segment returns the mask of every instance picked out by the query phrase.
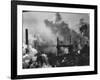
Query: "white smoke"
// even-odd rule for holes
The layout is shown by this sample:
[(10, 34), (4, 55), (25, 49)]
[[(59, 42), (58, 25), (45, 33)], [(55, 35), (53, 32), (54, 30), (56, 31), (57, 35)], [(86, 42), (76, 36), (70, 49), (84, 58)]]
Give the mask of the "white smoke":
[[(51, 28), (48, 27), (45, 25), (44, 20), (41, 20), (40, 18), (34, 18), (33, 20), (32, 17), (29, 16), (27, 18), (24, 18), (24, 20), (23, 20), (23, 42), (25, 42), (25, 29), (27, 28), (29, 33), (29, 43), (32, 43), (33, 40), (34, 40), (34, 35), (38, 35), (41, 41), (41, 42), (44, 42), (45, 41), (45, 42), (48, 42), (48, 44), (56, 44), (56, 35), (52, 32)], [(26, 16), (23, 16), (26, 17)], [(33, 21), (33, 24), (32, 21)], [(34, 22), (34, 21), (36, 21)], [(35, 22), (37, 22), (35, 23)], [(35, 20), (36, 19), (36, 20)]]

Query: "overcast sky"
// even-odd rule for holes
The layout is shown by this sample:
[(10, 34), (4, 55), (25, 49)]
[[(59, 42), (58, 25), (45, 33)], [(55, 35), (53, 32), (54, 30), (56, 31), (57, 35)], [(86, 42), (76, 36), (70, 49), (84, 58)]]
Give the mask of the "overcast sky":
[[(33, 27), (39, 25), (37, 24), (41, 24), (41, 22), (42, 22), (46, 19), (54, 21), (55, 19), (55, 13), (53, 12), (36, 12), (32, 11), (34, 12), (23, 12), (23, 22), (25, 23), (22, 23), (28, 26), (29, 26), (29, 25)], [(86, 22), (89, 22), (89, 14), (85, 14), (79, 13), (81, 14), (77, 13), (60, 13), (60, 14), (62, 18), (65, 23), (68, 23), (70, 29), (71, 28), (75, 30), (78, 26), (76, 25), (80, 23), (79, 22), (80, 18), (84, 18)]]
[[(29, 38), (32, 38), (33, 35), (32, 34), (37, 33), (36, 32), (41, 34), (42, 35), (46, 34), (44, 35), (49, 38), (49, 37), (53, 37), (55, 35), (53, 35), (51, 30), (45, 26), (44, 21), (46, 19), (50, 20), (51, 21), (55, 21), (55, 13), (53, 12), (37, 12), (31, 11), (33, 12), (23, 12), (23, 18), (22, 16), (23, 22), (23, 33), (26, 33), (24, 31), (26, 30), (24, 30), (26, 27), (29, 28), (29, 34), (31, 34), (30, 36), (32, 36)], [(60, 13), (61, 16), (63, 21), (69, 25), (69, 28), (73, 29), (78, 32), (78, 27), (79, 29), (78, 23), (79, 25), (79, 20), (82, 18), (84, 18), (85, 22), (89, 23), (89, 14), (85, 14), (79, 13), (81, 14), (77, 13)]]

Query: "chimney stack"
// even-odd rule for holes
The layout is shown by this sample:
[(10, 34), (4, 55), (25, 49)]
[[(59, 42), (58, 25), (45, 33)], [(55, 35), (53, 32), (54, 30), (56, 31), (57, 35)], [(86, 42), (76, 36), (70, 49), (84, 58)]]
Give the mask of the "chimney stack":
[(25, 30), (26, 40), (26, 44), (27, 46), (29, 42), (28, 41), (28, 29)]
[(29, 53), (29, 47), (28, 36), (28, 29), (25, 29), (25, 33), (26, 41), (27, 48), (26, 49), (26, 53)]

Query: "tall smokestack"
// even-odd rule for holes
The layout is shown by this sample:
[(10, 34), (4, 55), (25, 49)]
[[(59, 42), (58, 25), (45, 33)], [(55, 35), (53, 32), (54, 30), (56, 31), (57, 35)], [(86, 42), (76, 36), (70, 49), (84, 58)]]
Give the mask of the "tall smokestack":
[(59, 42), (59, 37), (57, 37), (57, 47), (56, 45), (57, 51), (57, 57), (59, 54), (60, 47)]
[(71, 33), (70, 36), (70, 46), (71, 44), (71, 40), (72, 42), (71, 37)]
[(30, 52), (29, 51), (29, 47), (28, 36), (28, 29), (25, 29), (25, 33), (26, 39), (26, 46), (27, 44), (26, 53)]
[(28, 29), (25, 30), (26, 40), (26, 45), (28, 45)]

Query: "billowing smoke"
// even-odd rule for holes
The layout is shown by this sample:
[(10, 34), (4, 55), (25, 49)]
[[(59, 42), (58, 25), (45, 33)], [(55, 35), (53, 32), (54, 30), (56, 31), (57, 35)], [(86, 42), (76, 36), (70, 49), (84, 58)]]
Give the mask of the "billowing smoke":
[[(29, 44), (34, 44), (32, 43), (34, 39), (35, 34), (39, 39), (40, 44), (49, 45), (47, 46), (50, 46), (45, 49), (46, 51), (50, 51), (55, 52), (56, 50), (56, 48), (55, 48), (57, 46), (56, 45), (57, 41), (56, 43), (57, 39), (56, 34), (55, 35), (49, 26), (48, 28), (44, 22), (44, 20), (42, 20), (39, 18), (33, 18), (30, 16), (25, 16), (27, 14), (22, 14), (24, 15), (23, 18), (24, 16), (23, 22), (23, 41), (25, 44), (25, 29), (27, 28), (29, 32)], [(55, 45), (55, 47), (54, 46), (52, 45)]]
[[(79, 34), (75, 33), (79, 31), (77, 31), (78, 27), (76, 30), (75, 26), (72, 25), (76, 25), (81, 17), (85, 17), (87, 20), (88, 22), (88, 16), (87, 18), (88, 14), (75, 14), (65, 13), (67, 14), (61, 13), (56, 13), (58, 14), (54, 13), (38, 12), (23, 12), (23, 43), (25, 43), (25, 30), (27, 27), (29, 34), (29, 44), (33, 45), (31, 44), (33, 44), (33, 40), (36, 38), (33, 36), (37, 36), (39, 40), (39, 43), (44, 46), (48, 46), (44, 49), (48, 52), (51, 51), (49, 52), (53, 51), (51, 52), (56, 53), (56, 51), (57, 37), (58, 37), (64, 42), (66, 43), (63, 43), (67, 45), (71, 43), (69, 42), (72, 41), (76, 40), (76, 36), (73, 40), (70, 39), (74, 38), (72, 37)], [(71, 28), (73, 31), (74, 27), (76, 31), (72, 32), (71, 33)], [(52, 20), (51, 18), (52, 16)]]
[[(34, 35), (38, 35), (42, 42), (43, 41), (51, 42), (52, 40), (52, 43), (50, 44), (55, 43), (56, 36), (49, 27), (48, 27), (43, 23), (45, 22), (42, 22), (36, 26), (33, 26), (32, 24), (27, 27), (27, 26), (23, 28), (24, 33), (25, 32), (25, 29), (28, 28), (29, 34), (29, 40), (33, 39), (34, 37)], [(26, 36), (24, 34), (22, 35)]]

